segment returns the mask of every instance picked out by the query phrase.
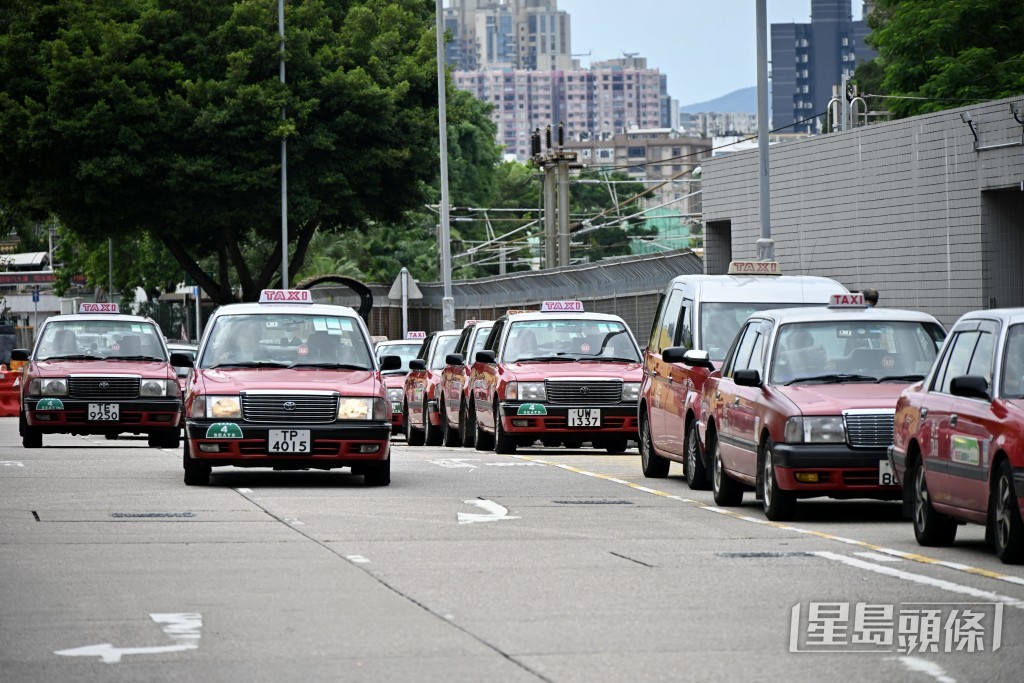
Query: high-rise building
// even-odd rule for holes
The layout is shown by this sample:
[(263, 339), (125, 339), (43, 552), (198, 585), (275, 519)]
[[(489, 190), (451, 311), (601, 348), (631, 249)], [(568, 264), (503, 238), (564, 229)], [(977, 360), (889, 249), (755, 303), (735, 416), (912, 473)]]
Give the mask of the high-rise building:
[(444, 29), (452, 34), (452, 41), (446, 45), (446, 61), (457, 69), (469, 71), (480, 69), (564, 70), (572, 67), (570, 18), (568, 12), (557, 10), (557, 0), (450, 0), (444, 11)]
[[(814, 132), (818, 124), (816, 117), (823, 115), (832, 96), (832, 86), (840, 84), (843, 76), (852, 76), (857, 64), (874, 57), (875, 53), (863, 40), (869, 32), (865, 19), (853, 22), (851, 0), (811, 0), (811, 22), (804, 24), (771, 24), (772, 129), (788, 126), (787, 132)], [(871, 13), (873, 2), (864, 2), (864, 18)]]

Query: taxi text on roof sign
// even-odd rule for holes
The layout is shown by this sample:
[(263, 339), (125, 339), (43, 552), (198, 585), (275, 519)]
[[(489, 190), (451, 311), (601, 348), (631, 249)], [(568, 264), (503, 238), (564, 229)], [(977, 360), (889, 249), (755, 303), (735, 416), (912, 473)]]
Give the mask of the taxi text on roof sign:
[(782, 275), (781, 265), (777, 262), (773, 261), (754, 261), (736, 260), (730, 262), (728, 272), (731, 275)]
[(846, 294), (834, 294), (830, 296), (829, 308), (866, 308), (867, 306), (862, 293), (850, 293)]
[(112, 313), (117, 314), (120, 312), (118, 303), (81, 303), (79, 309), (79, 313)]
[(584, 312), (583, 302), (579, 301), (543, 301), (539, 310), (542, 312)]
[(406, 337), (408, 339), (425, 339), (426, 335), (425, 331), (408, 331)]
[(259, 303), (312, 303), (311, 291), (307, 290), (282, 290), (266, 289), (261, 291)]

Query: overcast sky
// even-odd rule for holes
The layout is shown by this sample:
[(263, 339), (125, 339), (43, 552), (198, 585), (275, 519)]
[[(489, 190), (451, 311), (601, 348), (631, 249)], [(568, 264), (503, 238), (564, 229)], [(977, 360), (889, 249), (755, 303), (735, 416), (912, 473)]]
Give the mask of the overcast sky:
[[(756, 33), (755, 0), (558, 0), (558, 8), (571, 14), (573, 53), (593, 52), (591, 57), (581, 57), (581, 61), (615, 58), (625, 52), (637, 52), (648, 58), (648, 66), (657, 68), (668, 75), (669, 93), (684, 105), (710, 100), (741, 88), (756, 85)], [(809, 22), (811, 0), (767, 0), (768, 23)], [(860, 19), (861, 0), (853, 0), (853, 19)]]

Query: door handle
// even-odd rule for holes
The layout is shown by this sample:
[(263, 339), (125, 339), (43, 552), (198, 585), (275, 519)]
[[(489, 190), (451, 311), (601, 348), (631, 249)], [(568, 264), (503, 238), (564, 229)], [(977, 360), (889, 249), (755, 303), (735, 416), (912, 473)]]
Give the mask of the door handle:
[(718, 400), (722, 399), (721, 398), (721, 394), (720, 391), (716, 391), (715, 395), (715, 399)]
[(956, 426), (958, 418), (957, 414), (952, 414), (949, 419), (949, 425), (952, 427)]
[(740, 397), (736, 397), (734, 400), (734, 406), (739, 406), (740, 404)]
[(922, 419), (926, 418), (928, 413), (928, 409), (926, 408), (922, 408), (920, 412), (920, 416)]

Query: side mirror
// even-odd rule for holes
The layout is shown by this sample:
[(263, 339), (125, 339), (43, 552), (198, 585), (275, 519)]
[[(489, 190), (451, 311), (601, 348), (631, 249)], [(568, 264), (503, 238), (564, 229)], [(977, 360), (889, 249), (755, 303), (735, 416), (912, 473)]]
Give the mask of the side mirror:
[(953, 395), (961, 397), (974, 398), (989, 401), (991, 398), (989, 391), (988, 381), (983, 377), (966, 375), (953, 378), (950, 385), (950, 390)]
[(463, 365), (465, 360), (462, 354), (453, 353), (451, 354), (447, 354), (445, 359), (446, 365)]
[(194, 367), (194, 362), (191, 354), (182, 352), (173, 352), (170, 356), (170, 364), (177, 368), (190, 368)]
[(11, 353), (11, 361), (29, 361), (30, 352), (28, 349), (13, 349)]
[(755, 370), (738, 370), (734, 372), (733, 377), (734, 382), (739, 386), (754, 387), (761, 387), (761, 380), (759, 371)]
[(494, 364), (496, 360), (496, 355), (494, 351), (486, 350), (478, 351), (474, 360), (478, 363), (489, 364)]
[(409, 361), (409, 367), (411, 371), (422, 371), (426, 370), (426, 362), (421, 359), (414, 359)]
[(380, 358), (380, 371), (392, 371), (401, 369), (402, 365), (401, 357), (396, 355), (385, 355)]
[(681, 363), (685, 362), (685, 357), (687, 350), (683, 347), (670, 347), (662, 350), (662, 360), (669, 363)]

